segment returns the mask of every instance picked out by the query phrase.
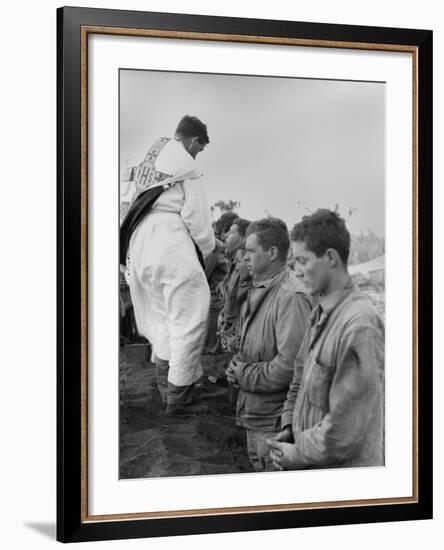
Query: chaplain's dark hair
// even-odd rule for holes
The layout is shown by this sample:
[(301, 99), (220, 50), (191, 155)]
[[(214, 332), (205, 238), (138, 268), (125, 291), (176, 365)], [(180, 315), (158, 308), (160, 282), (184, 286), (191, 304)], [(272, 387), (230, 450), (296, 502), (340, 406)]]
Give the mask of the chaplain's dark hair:
[(256, 234), (258, 242), (264, 250), (267, 250), (274, 245), (278, 250), (278, 259), (284, 263), (287, 259), (290, 243), (288, 229), (284, 221), (278, 218), (268, 217), (251, 223), (247, 228), (246, 235)]
[(245, 238), (247, 229), (251, 222), (248, 220), (240, 218), (237, 218), (231, 223), (236, 225), (240, 236)]
[(230, 211), (225, 212), (219, 217), (215, 223), (215, 233), (217, 237), (223, 237), (230, 228), (233, 223), (237, 223), (237, 219), (239, 219), (239, 215), (235, 212), (230, 210)]
[(180, 120), (175, 133), (188, 138), (197, 137), (201, 145), (205, 145), (209, 143), (209, 139), (207, 131), (207, 127), (201, 120), (194, 116), (186, 115)]
[(311, 251), (320, 257), (329, 249), (333, 249), (337, 251), (344, 265), (347, 265), (350, 249), (350, 234), (346, 227), (344, 219), (340, 217), (337, 212), (326, 209), (320, 209), (310, 215), (303, 217), (302, 221), (295, 225), (291, 232), (291, 237), (292, 241), (304, 242), (307, 249)]

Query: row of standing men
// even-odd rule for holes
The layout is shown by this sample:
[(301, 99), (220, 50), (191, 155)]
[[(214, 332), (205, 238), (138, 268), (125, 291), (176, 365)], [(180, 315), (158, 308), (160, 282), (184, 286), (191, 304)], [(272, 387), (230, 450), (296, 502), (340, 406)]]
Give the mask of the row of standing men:
[[(247, 224), (242, 220), (231, 223), (226, 242), (228, 253), (234, 240), (229, 276), (224, 285), (222, 313), (211, 305), (211, 294), (206, 275), (196, 255), (196, 248), (205, 258), (205, 271), (215, 270), (219, 256), (202, 175), (195, 163), (195, 158), (209, 142), (206, 126), (194, 116), (180, 120), (174, 139), (163, 138), (162, 149), (147, 160), (155, 179), (175, 182), (157, 200), (132, 235), (129, 250), (128, 279), (138, 331), (153, 345), (160, 394), (166, 403), (166, 415), (191, 415), (198, 411), (194, 402), (195, 384), (203, 374), (200, 360), (205, 338), (207, 348), (217, 343), (209, 337), (217, 323), (220, 344), (234, 354), (226, 371), (227, 381), (239, 387), (236, 411), (237, 423), (246, 429), (249, 459), (256, 471), (290, 469), (384, 465), (384, 323), (368, 298), (352, 284), (347, 267), (350, 244), (350, 235), (342, 218), (335, 212), (323, 209), (303, 218), (290, 232), (282, 220), (270, 217)], [(287, 265), (290, 245), (294, 271)]]
[[(220, 299), (212, 301), (206, 347), (214, 351), (211, 315), (216, 316), (218, 343), (226, 353), (233, 354), (227, 373), (229, 379), (239, 390), (236, 409), (237, 423), (246, 429), (248, 452), (253, 467), (257, 471), (292, 468), (379, 465), (384, 463), (383, 393), (384, 371), (384, 329), (382, 321), (368, 298), (353, 285), (347, 271), (350, 237), (344, 222), (334, 211), (320, 210), (292, 228), (290, 243), (287, 228), (282, 220), (269, 218), (250, 223), (233, 213), (224, 214), (216, 225), (216, 235), (225, 236), (224, 255), (220, 246), (211, 254), (218, 257), (222, 274), (225, 261), (225, 276), (220, 280), (209, 273), (210, 290)], [(316, 252), (307, 248), (308, 243)]]

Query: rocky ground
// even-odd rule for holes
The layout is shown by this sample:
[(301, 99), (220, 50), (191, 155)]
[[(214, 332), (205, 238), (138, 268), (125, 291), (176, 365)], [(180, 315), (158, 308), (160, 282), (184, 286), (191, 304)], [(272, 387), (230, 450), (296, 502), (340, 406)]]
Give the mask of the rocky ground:
[(235, 425), (234, 409), (229, 403), (227, 385), (221, 375), (224, 371), (223, 367), (227, 360), (226, 356), (203, 356), (204, 376), (198, 388), (198, 402), (208, 406), (208, 414), (186, 418), (165, 416), (156, 385), (154, 365), (148, 361), (143, 346), (125, 346), (121, 348), (120, 369), (120, 479), (247, 472), (252, 471), (246, 452), (246, 443), (244, 430)]

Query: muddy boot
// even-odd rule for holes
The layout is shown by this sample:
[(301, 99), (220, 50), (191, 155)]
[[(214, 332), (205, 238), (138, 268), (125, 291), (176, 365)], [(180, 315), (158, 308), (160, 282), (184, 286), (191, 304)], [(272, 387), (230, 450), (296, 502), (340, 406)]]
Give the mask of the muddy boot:
[(168, 381), (167, 403), (168, 402), (167, 408), (165, 412), (166, 416), (191, 416), (208, 414), (208, 406), (201, 404), (197, 404), (193, 402), (195, 397), (195, 383), (185, 386), (177, 386)]
[(161, 398), (162, 403), (167, 404), (167, 399), (168, 377), (169, 365), (168, 361), (156, 357), (155, 368), (156, 366), (156, 378), (158, 390)]
[(167, 401), (168, 405), (188, 405), (195, 401), (195, 383), (189, 385), (183, 386), (178, 386), (168, 381), (167, 386)]

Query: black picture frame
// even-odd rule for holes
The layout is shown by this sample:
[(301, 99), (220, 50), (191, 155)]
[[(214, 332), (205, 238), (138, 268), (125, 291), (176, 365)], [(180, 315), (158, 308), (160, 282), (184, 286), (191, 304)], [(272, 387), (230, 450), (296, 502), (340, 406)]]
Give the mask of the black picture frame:
[[(58, 134), (57, 165), (58, 194), (57, 204), (58, 302), (57, 311), (58, 373), (57, 386), (57, 540), (69, 542), (290, 528), (299, 527), (425, 519), (432, 518), (432, 280), (432, 31), (271, 20), (246, 19), (208, 16), (66, 7), (57, 9), (57, 130)], [(320, 506), (307, 509), (192, 515), (185, 517), (160, 517), (112, 520), (88, 518), (84, 492), (88, 473), (81, 467), (85, 457), (85, 389), (82, 385), (81, 366), (86, 360), (87, 338), (84, 315), (87, 307), (87, 288), (85, 282), (88, 267), (85, 240), (87, 220), (82, 212), (82, 200), (87, 163), (82, 145), (86, 122), (82, 112), (82, 32), (86, 28), (140, 29), (181, 33), (205, 33), (211, 35), (266, 37), (307, 41), (322, 41), (380, 46), (406, 46), (416, 51), (417, 96), (416, 161), (417, 195), (415, 203), (417, 221), (414, 258), (416, 266), (416, 329), (418, 363), (415, 404), (416, 410), (417, 491), (415, 500), (401, 503), (379, 502), (372, 505), (325, 507)]]

